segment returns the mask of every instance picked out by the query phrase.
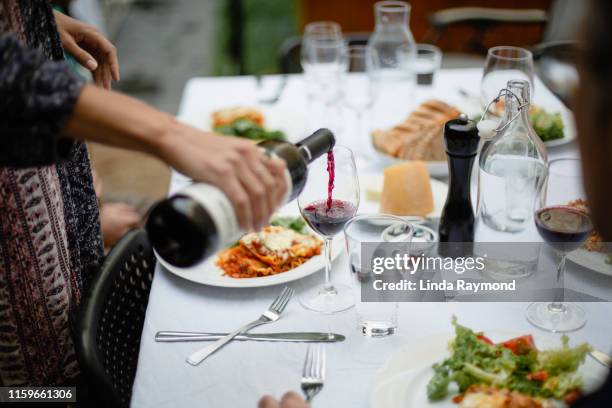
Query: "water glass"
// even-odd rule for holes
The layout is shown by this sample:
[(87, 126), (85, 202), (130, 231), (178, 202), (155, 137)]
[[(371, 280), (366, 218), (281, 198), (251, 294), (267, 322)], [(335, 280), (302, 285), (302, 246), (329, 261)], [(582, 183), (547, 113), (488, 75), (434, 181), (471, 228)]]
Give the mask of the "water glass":
[[(370, 214), (357, 216), (347, 223), (344, 230), (351, 280), (351, 285), (354, 297), (358, 329), (364, 335), (370, 337), (384, 337), (394, 334), (398, 327), (398, 303), (387, 299), (384, 292), (376, 292), (369, 290), (377, 276), (373, 272), (370, 266), (362, 265), (362, 244), (395, 243), (394, 248), (399, 244), (403, 251), (409, 252), (413, 233), (413, 229), (410, 223), (402, 218), (391, 215), (381, 214)], [(368, 301), (364, 301), (363, 293), (368, 292)]]
[(434, 81), (435, 73), (440, 69), (442, 57), (442, 51), (436, 46), (428, 44), (417, 44), (416, 54), (416, 58), (413, 65), (413, 69), (416, 74), (417, 85), (433, 85)]
[(519, 47), (507, 46), (497, 46), (489, 49), (487, 55), (481, 83), (481, 103), (484, 108), (494, 99), (510, 80), (528, 80), (530, 87), (532, 100), (535, 93), (534, 86), (534, 65), (532, 53), (528, 50)]
[(317, 118), (317, 124), (312, 124), (318, 128), (327, 127), (338, 133), (340, 123), (336, 123), (339, 116), (339, 102), (341, 95), (341, 79), (347, 68), (346, 55), (346, 47), (339, 24), (334, 22), (314, 22), (306, 25), (302, 41), (301, 52), (301, 64), (305, 75), (306, 89), (309, 106), (309, 117)]
[(377, 88), (373, 85), (372, 75), (377, 66), (378, 60), (375, 49), (371, 47), (358, 45), (348, 47), (346, 51), (348, 66), (348, 71), (343, 81), (343, 101), (345, 106), (355, 114), (356, 120), (356, 130), (357, 140), (351, 140), (360, 144), (362, 147), (361, 151), (368, 157), (373, 154), (373, 149), (367, 122), (369, 114), (377, 95)]

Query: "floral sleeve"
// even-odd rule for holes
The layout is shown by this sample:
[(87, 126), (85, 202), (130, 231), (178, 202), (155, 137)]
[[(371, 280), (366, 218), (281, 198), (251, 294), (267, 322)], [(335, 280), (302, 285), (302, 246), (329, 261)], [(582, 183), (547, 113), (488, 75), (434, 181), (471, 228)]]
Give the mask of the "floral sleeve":
[(39, 49), (29, 49), (20, 42), (13, 33), (0, 33), (0, 166), (21, 167), (48, 165), (68, 156), (72, 144), (70, 140), (61, 137), (61, 131), (71, 115), (83, 83), (70, 69), (66, 62), (49, 60)]

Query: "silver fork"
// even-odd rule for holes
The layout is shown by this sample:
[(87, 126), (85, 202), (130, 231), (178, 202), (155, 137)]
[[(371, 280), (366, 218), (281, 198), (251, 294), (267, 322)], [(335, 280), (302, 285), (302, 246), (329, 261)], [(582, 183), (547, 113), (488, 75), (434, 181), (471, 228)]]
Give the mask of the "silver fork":
[(273, 322), (279, 319), (281, 314), (291, 298), (294, 292), (294, 290), (288, 287), (285, 287), (279, 296), (274, 301), (271, 305), (259, 318), (252, 322), (241, 327), (235, 331), (218, 340), (212, 344), (197, 351), (192, 354), (187, 358), (187, 362), (192, 365), (197, 365), (229, 342), (235, 337), (240, 334), (245, 333), (254, 328), (261, 325)]
[(324, 346), (321, 344), (317, 344), (308, 346), (301, 379), (301, 387), (306, 397), (307, 402), (309, 402), (320, 392), (324, 385), (326, 370), (326, 358)]

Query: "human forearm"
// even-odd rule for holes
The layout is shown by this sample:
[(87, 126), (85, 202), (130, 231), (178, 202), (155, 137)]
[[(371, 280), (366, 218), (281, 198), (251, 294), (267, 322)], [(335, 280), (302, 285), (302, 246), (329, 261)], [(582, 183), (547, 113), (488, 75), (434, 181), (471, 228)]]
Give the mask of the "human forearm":
[(175, 118), (133, 98), (114, 92), (107, 91), (87, 84), (83, 88), (76, 104), (72, 115), (63, 131), (64, 136), (74, 139), (84, 139), (118, 147), (141, 151), (161, 157), (164, 139), (170, 132), (171, 128), (177, 124)]
[(78, 97), (72, 115), (63, 131), (64, 138), (84, 139), (118, 147), (145, 152), (156, 156), (182, 173), (196, 180), (211, 183), (224, 191), (235, 207), (240, 225), (246, 230), (253, 228), (258, 229), (267, 223), (272, 213), (283, 197), (287, 188), (284, 177), (284, 162), (267, 158), (253, 142), (228, 136), (221, 136), (202, 131), (181, 123), (174, 118), (130, 97), (95, 87), (86, 84)]

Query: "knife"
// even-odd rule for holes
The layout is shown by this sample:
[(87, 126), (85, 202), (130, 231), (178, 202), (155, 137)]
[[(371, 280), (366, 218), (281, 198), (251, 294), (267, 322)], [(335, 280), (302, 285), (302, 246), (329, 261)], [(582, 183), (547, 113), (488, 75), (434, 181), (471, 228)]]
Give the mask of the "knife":
[(608, 368), (612, 368), (612, 357), (601, 351), (596, 349), (592, 349), (589, 354), (593, 358), (601, 364)]
[[(250, 333), (242, 334), (235, 337), (234, 340), (246, 341), (244, 340), (261, 341), (286, 342), (341, 342), (345, 340), (345, 336), (340, 334), (317, 332), (299, 332), (295, 333), (260, 333), (256, 334)], [(173, 342), (196, 341), (213, 341), (225, 336), (227, 333), (211, 333), (189, 332), (165, 331), (158, 331), (155, 336), (155, 341), (160, 342)]]

